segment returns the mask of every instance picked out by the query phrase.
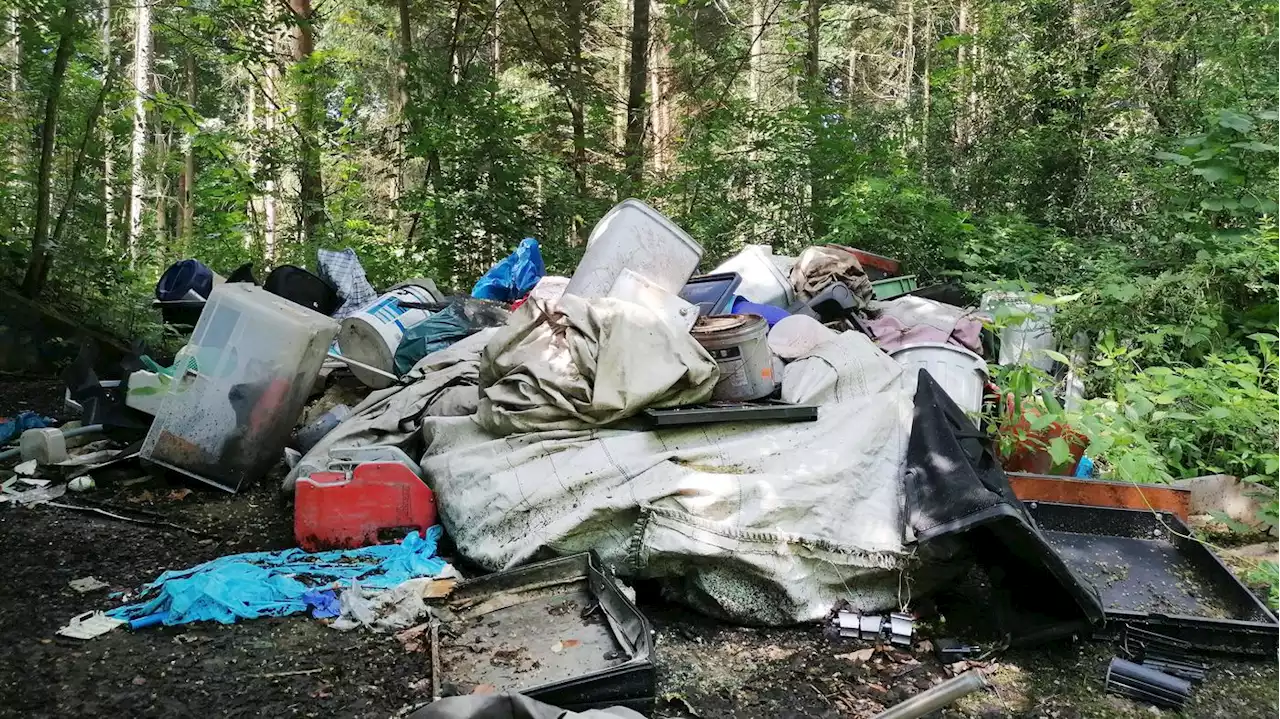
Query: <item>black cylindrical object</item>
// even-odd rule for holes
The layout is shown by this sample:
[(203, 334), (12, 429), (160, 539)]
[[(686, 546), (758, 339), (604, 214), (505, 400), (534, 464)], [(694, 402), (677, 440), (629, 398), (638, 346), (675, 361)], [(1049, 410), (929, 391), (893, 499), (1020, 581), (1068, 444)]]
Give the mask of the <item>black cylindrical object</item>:
[(1116, 657), (1111, 660), (1106, 677), (1106, 686), (1108, 691), (1137, 700), (1168, 708), (1180, 708), (1185, 704), (1191, 689), (1191, 683), (1187, 681), (1141, 665)]

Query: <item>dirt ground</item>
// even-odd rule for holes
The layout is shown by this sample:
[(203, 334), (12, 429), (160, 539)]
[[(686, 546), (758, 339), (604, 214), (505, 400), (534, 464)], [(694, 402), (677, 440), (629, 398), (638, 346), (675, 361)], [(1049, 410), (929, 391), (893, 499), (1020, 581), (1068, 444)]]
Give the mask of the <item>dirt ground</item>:
[[(255, 620), (229, 626), (208, 624), (116, 631), (87, 643), (54, 635), (69, 618), (84, 611), (115, 606), (108, 593), (138, 587), (165, 570), (182, 568), (229, 553), (293, 547), (291, 513), (268, 480), (236, 496), (179, 479), (149, 478), (136, 466), (98, 478), (99, 488), (71, 500), (152, 513), (201, 534), (165, 527), (144, 526), (49, 506), (28, 508), (0, 505), (0, 543), (6, 563), (0, 597), (0, 716), (209, 716), (391, 717), (404, 714), (429, 700), (430, 661), (424, 653), (406, 653), (395, 639), (363, 630), (341, 633), (305, 616)], [(652, 717), (867, 717), (946, 678), (947, 672), (926, 652), (869, 652), (863, 642), (827, 638), (818, 626), (775, 629), (729, 627), (645, 596), (641, 591), (641, 606), (655, 626), (660, 698)], [(942, 715), (956, 717), (1275, 717), (1279, 712), (1277, 662), (1218, 662), (1182, 713), (1163, 712), (1104, 694), (1102, 678), (1113, 648), (1097, 642), (1007, 654), (983, 667), (996, 688), (968, 698)], [(57, 414), (58, 393), (38, 382), (19, 388), (0, 380), (0, 416), (26, 407)], [(107, 583), (108, 588), (84, 594), (72, 590), (69, 581), (89, 576)]]

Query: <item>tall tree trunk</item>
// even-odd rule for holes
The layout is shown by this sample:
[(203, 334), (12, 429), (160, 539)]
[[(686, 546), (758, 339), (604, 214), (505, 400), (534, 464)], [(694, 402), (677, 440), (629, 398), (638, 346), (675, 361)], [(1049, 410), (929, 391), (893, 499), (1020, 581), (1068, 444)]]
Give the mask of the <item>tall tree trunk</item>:
[(629, 186), (627, 194), (634, 194), (643, 181), (644, 168), (645, 98), (646, 83), (648, 72), (648, 60), (650, 0), (632, 0), (633, 10), (631, 21), (629, 78), (627, 101), (627, 120), (624, 152), (626, 172)]
[(822, 111), (824, 88), (820, 64), (821, 0), (807, 0), (806, 13), (806, 52), (804, 60), (804, 96), (808, 109), (812, 129), (808, 160), (809, 172), (809, 204), (811, 240), (816, 241), (825, 234), (825, 227), (820, 215), (824, 200), (823, 179), (821, 175), (818, 136), (822, 129)]
[(856, 107), (857, 88), (858, 86), (857, 80), (858, 64), (857, 62), (859, 53), (856, 36), (850, 42), (847, 61), (846, 75), (847, 95), (850, 107)]
[(655, 171), (664, 171), (671, 163), (671, 150), (673, 143), (673, 130), (671, 106), (672, 100), (670, 66), (670, 47), (667, 29), (663, 20), (664, 7), (660, 0), (651, 0), (652, 5), (650, 13), (651, 35), (654, 51), (649, 63), (649, 72), (651, 77), (652, 95), (650, 99), (649, 124), (653, 132), (653, 143), (651, 149)]
[(761, 98), (761, 83), (764, 28), (763, 11), (763, 0), (751, 0), (752, 8), (752, 18), (749, 30), (749, 86), (750, 98), (754, 106), (758, 106)]
[[(52, 245), (56, 246), (61, 240), (66, 222), (74, 206), (89, 146), (93, 138), (103, 112), (106, 97), (110, 94), (114, 87), (118, 73), (118, 65), (111, 63), (95, 102), (86, 118), (84, 131), (73, 162), (65, 198), (50, 236)], [(45, 277), (40, 277), (39, 284), (43, 285)], [(103, 143), (105, 151), (109, 151), (107, 144)], [(47, 275), (48, 264), (44, 268)]]
[[(153, 157), (157, 159), (159, 167), (151, 190), (155, 201), (154, 224), (156, 249), (166, 256), (171, 252), (169, 215), (170, 197), (168, 193), (171, 179), (168, 171), (171, 147), (171, 135), (157, 127), (153, 132), (154, 142)], [(158, 91), (162, 91), (159, 82), (153, 77), (154, 86)]]
[(820, 32), (822, 0), (806, 0), (806, 50), (803, 68), (807, 99), (811, 104), (816, 101), (821, 91), (820, 44)]
[[(252, 81), (247, 84), (245, 103), (245, 135), (248, 144), (246, 150), (249, 177), (252, 179), (255, 190), (257, 186), (258, 166), (258, 154), (256, 146), (257, 116), (256, 89)], [(247, 200), (247, 212), (253, 221), (246, 224), (243, 243), (244, 249), (248, 250), (252, 249), (256, 240), (260, 198), (256, 192)]]
[[(195, 157), (193, 144), (196, 128), (192, 128), (183, 133), (183, 168), (179, 186), (181, 214), (179, 235), (184, 249), (190, 246), (194, 229), (194, 216), (193, 189), (195, 178)], [(193, 52), (188, 51), (185, 61), (186, 87), (186, 100), (194, 114), (197, 100), (197, 78), (195, 57)]]
[(21, 40), (19, 32), (19, 10), (16, 4), (11, 2), (5, 14), (5, 60), (9, 70), (6, 84), (9, 99), (0, 110), (0, 115), (12, 130), (12, 134), (7, 134), (8, 146), (4, 148), (7, 180), (5, 189), (8, 201), (0, 209), (0, 219), (4, 220), (0, 227), (0, 232), (17, 235), (22, 233), (23, 214), (17, 201), (24, 194), (22, 178), (26, 175), (25, 168), (29, 165), (24, 159), (24, 152), (27, 148), (24, 111), (25, 104), (20, 96), (21, 84)]
[(22, 287), (23, 295), (34, 297), (41, 291), (50, 258), (49, 228), (50, 214), (51, 174), (57, 127), (57, 112), (66, 71), (73, 50), (77, 8), (73, 0), (67, 0), (60, 23), (60, 35), (46, 97), (39, 142), (39, 159), (36, 190), (36, 214), (30, 256)]
[[(628, 117), (629, 79), (629, 62), (630, 48), (620, 43), (616, 55), (616, 81), (615, 85), (616, 97), (620, 100), (616, 104), (617, 111), (614, 118), (614, 138), (613, 142), (616, 152), (622, 152), (628, 139), (626, 134)], [(619, 15), (618, 22), (618, 27), (629, 27), (633, 10), (631, 0), (621, 0), (618, 4)], [(624, 169), (626, 159), (624, 154)]]
[(575, 211), (571, 226), (572, 244), (580, 244), (582, 240), (581, 225), (582, 203), (587, 199), (587, 171), (585, 115), (585, 103), (584, 98), (586, 81), (584, 77), (583, 58), (584, 13), (583, 0), (567, 0), (566, 5), (570, 63), (569, 98), (568, 102), (571, 119), (573, 153), (572, 168), (575, 181)]
[(907, 0), (906, 7), (906, 27), (904, 36), (902, 85), (900, 93), (900, 99), (909, 129), (910, 121), (909, 110), (914, 83), (915, 71), (915, 0)]
[(450, 75), (451, 85), (456, 86), (460, 83), (461, 63), (461, 46), (462, 40), (461, 36), (465, 1), (457, 0), (451, 29), (450, 52)]
[(151, 24), (151, 8), (146, 0), (141, 0), (135, 6), (134, 58), (133, 69), (134, 102), (133, 129), (131, 143), (129, 226), (127, 244), (131, 266), (137, 262), (143, 224), (143, 207), (147, 188), (143, 170), (143, 164), (147, 143), (147, 120), (145, 103), (150, 93), (152, 49)]
[(501, 75), (501, 36), (500, 11), (503, 0), (493, 0), (492, 9), (492, 15), (490, 21), (491, 43), (491, 72), (495, 80)]
[(923, 65), (922, 100), (920, 131), (922, 146), (921, 160), (922, 172), (928, 182), (929, 159), (931, 132), (931, 61), (932, 49), (935, 44), (933, 24), (933, 0), (926, 0), (925, 35)]
[[(111, 130), (112, 124), (108, 118), (104, 124), (105, 138), (103, 156), (103, 201), (105, 224), (105, 246), (111, 247), (114, 235), (115, 202), (114, 181), (114, 144)], [(112, 33), (112, 9), (111, 0), (103, 0), (101, 38), (103, 47), (104, 63), (114, 69)]]
[(397, 120), (396, 158), (395, 179), (393, 190), (393, 200), (398, 201), (403, 194), (406, 186), (406, 180), (408, 153), (407, 149), (408, 139), (412, 132), (412, 113), (410, 81), (413, 47), (411, 16), (411, 0), (397, 0), (399, 23), (399, 59), (397, 65), (397, 98), (396, 102)]
[(298, 170), (302, 241), (307, 250), (307, 256), (313, 256), (320, 242), (325, 223), (324, 194), (320, 163), (320, 150), (316, 140), (318, 129), (318, 103), (312, 69), (309, 64), (314, 48), (314, 18), (311, 0), (288, 0), (293, 17), (293, 60), (303, 67), (297, 78), (298, 106), (298, 122), (297, 127), (300, 145)]
[[(966, 39), (957, 46), (957, 68), (959, 72), (959, 79), (956, 116), (954, 123), (954, 133), (953, 142), (957, 149), (963, 148), (968, 143), (968, 100), (971, 69), (969, 61), (969, 43)], [(956, 29), (958, 34), (963, 36), (969, 33), (969, 0), (959, 0), (958, 4)]]
[[(264, 226), (264, 256), (268, 263), (274, 262), (277, 254), (278, 222), (276, 166), (273, 164), (267, 168), (267, 178), (263, 184)], [(266, 86), (263, 92), (263, 122), (264, 132), (267, 142), (275, 142), (277, 124), (279, 95), (278, 88), (279, 70), (274, 60), (266, 68)], [(273, 36), (268, 42), (274, 52), (275, 40)]]

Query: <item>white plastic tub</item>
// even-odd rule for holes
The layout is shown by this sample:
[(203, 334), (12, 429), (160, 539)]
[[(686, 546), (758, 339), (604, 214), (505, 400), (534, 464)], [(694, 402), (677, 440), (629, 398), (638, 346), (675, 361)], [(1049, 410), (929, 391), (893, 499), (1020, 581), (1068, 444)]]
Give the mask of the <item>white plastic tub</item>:
[(188, 344), (175, 355), (174, 374), (139, 453), (142, 459), (189, 475), (232, 492), (276, 464), (340, 325), (336, 321), (250, 284), (232, 283), (215, 286)]
[(624, 268), (628, 269), (645, 278), (666, 292), (676, 295), (696, 271), (704, 249), (678, 226), (655, 209), (638, 200), (628, 199), (618, 204), (602, 217), (590, 234), (585, 252), (566, 288), (565, 293), (591, 299), (607, 296)]
[(781, 270), (775, 261), (770, 245), (747, 245), (742, 251), (730, 258), (714, 269), (711, 273), (737, 273), (742, 279), (736, 293), (754, 303), (771, 305), (783, 308), (789, 307), (795, 300), (795, 291), (789, 279)]
[(908, 377), (909, 386), (914, 386), (919, 369), (925, 369), (963, 411), (971, 413), (981, 412), (984, 386), (988, 375), (986, 362), (973, 352), (952, 345), (940, 343), (923, 343), (900, 348), (890, 353), (891, 357), (900, 363)]

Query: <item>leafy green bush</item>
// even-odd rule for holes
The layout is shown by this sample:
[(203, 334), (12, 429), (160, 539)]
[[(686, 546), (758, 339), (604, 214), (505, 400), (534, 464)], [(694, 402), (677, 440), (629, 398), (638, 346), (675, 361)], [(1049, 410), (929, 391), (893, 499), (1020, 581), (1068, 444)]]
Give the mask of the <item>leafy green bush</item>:
[(1253, 568), (1244, 573), (1245, 582), (1252, 585), (1265, 586), (1269, 589), (1267, 600), (1273, 612), (1280, 608), (1280, 565), (1271, 561), (1261, 561)]

